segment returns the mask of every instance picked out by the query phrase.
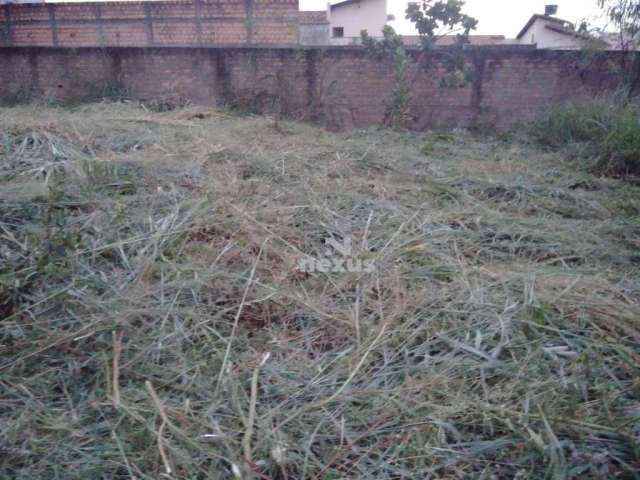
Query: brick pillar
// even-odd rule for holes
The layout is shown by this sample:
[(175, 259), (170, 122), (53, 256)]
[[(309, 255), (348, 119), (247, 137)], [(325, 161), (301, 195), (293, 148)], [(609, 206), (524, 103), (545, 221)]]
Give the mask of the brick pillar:
[(0, 8), (4, 8), (5, 14), (5, 21), (3, 34), (4, 46), (12, 46), (14, 42), (13, 41), (12, 27), (11, 16), (11, 5), (6, 4), (8, 5), (0, 6)]
[(49, 23), (51, 31), (52, 39), (52, 43), (54, 47), (59, 46), (58, 35), (57, 23), (56, 19), (55, 6), (54, 4), (47, 4), (48, 11), (49, 17)]
[(246, 43), (249, 44), (253, 44), (253, 35), (254, 17), (253, 19), (254, 13), (254, 0), (245, 0), (246, 20), (245, 22), (247, 34)]
[(144, 25), (146, 36), (146, 40), (147, 46), (153, 46), (154, 42), (153, 22), (151, 14), (150, 4), (147, 2), (143, 2), (145, 16)]
[(94, 14), (96, 21), (96, 25), (98, 42), (100, 47), (105, 47), (106, 43), (106, 39), (104, 29), (104, 24), (102, 18), (102, 5), (99, 3), (95, 3), (94, 8)]
[(202, 46), (203, 42), (202, 41), (202, 0), (195, 0), (194, 4), (195, 10), (195, 19), (196, 37), (196, 41), (198, 46)]

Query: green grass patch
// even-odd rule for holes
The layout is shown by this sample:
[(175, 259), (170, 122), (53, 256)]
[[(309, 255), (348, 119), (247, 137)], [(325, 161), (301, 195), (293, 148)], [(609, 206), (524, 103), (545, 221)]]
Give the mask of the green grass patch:
[(550, 111), (533, 125), (531, 130), (534, 139), (543, 145), (556, 149), (571, 147), (577, 156), (591, 163), (591, 167), (595, 172), (616, 175), (640, 175), (640, 107), (635, 99), (629, 99), (625, 92), (620, 92), (614, 95), (601, 96), (579, 104), (558, 106)]
[[(0, 110), (0, 479), (172, 479), (514, 478), (635, 478), (639, 461), (640, 278), (638, 204), (640, 188), (632, 182), (576, 170), (563, 156), (527, 143), (480, 138), (461, 131), (438, 134), (372, 129), (336, 134), (307, 125), (199, 108), (150, 109), (139, 104), (105, 102), (66, 108), (31, 105)], [(302, 260), (333, 260), (314, 272), (300, 270)], [(348, 261), (374, 261), (374, 270), (347, 269)]]

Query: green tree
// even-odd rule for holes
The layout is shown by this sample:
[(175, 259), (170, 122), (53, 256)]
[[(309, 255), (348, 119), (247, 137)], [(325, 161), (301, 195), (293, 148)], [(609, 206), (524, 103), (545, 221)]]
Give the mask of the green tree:
[[(459, 86), (468, 82), (469, 75), (466, 69), (463, 48), (468, 41), (470, 31), (476, 28), (478, 20), (463, 13), (462, 9), (466, 3), (462, 0), (422, 0), (410, 3), (406, 11), (406, 18), (413, 22), (419, 34), (421, 50), (416, 63), (423, 65), (441, 37), (448, 35), (456, 35), (455, 45), (441, 51), (441, 61), (448, 71), (450, 78), (444, 80), (442, 85)], [(386, 126), (396, 127), (405, 126), (409, 117), (409, 105), (411, 98), (411, 82), (409, 78), (409, 69), (415, 58), (408, 53), (401, 38), (390, 25), (383, 29), (383, 39), (371, 38), (365, 30), (361, 32), (362, 44), (369, 55), (379, 60), (386, 59), (394, 64), (395, 80), (393, 92), (387, 102), (387, 108), (384, 122)]]
[(620, 45), (623, 50), (634, 50), (640, 43), (640, 0), (599, 0), (599, 5), (605, 12), (616, 28), (620, 37)]
[(455, 36), (456, 40), (453, 45), (448, 47), (440, 52), (442, 63), (450, 74), (442, 80), (441, 85), (454, 88), (465, 86), (469, 81), (471, 75), (467, 70), (463, 49), (465, 44), (469, 43), (469, 33), (477, 27), (478, 20), (468, 15), (464, 14), (462, 10), (465, 4), (465, 0), (421, 0), (421, 2), (410, 2), (406, 11), (406, 18), (413, 22), (420, 36), (422, 52), (420, 59), (421, 63), (437, 45), (439, 39), (446, 36)]
[(361, 31), (361, 41), (369, 56), (379, 60), (389, 60), (393, 62), (394, 68), (394, 87), (392, 93), (385, 103), (386, 107), (383, 125), (390, 127), (401, 127), (407, 124), (409, 103), (411, 99), (411, 91), (408, 76), (408, 72), (410, 64), (410, 57), (406, 50), (401, 37), (389, 26), (384, 26), (382, 39), (375, 39), (369, 36), (366, 30)]
[(383, 35), (382, 39), (377, 39), (369, 36), (368, 32), (365, 30), (361, 30), (361, 42), (363, 46), (367, 51), (369, 55), (378, 59), (393, 59), (398, 49), (404, 49), (404, 44), (401, 36), (397, 34), (393, 28), (387, 25), (382, 30)]
[(623, 53), (621, 57), (621, 72), (625, 83), (630, 95), (640, 93), (640, 54), (636, 53), (640, 45), (640, 0), (599, 0), (599, 6), (603, 9), (610, 20), (615, 26), (619, 36), (618, 42)]
[(423, 48), (430, 49), (435, 46), (439, 38), (448, 35), (456, 35), (458, 45), (468, 43), (469, 33), (476, 28), (478, 21), (474, 18), (461, 12), (466, 2), (462, 0), (423, 0), (419, 2), (410, 2), (406, 12), (406, 18), (414, 24), (420, 36)]

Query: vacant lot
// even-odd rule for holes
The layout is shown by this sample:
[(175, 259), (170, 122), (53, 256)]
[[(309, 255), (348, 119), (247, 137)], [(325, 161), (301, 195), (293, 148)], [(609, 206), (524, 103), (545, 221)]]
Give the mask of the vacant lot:
[(475, 137), (465, 132), (419, 134), (374, 130), (335, 134), (309, 126), (191, 108), (156, 114), (134, 104), (96, 104), (69, 110), (37, 106), (0, 109), (0, 477), (31, 479), (205, 479), (636, 478), (640, 454), (640, 189), (628, 181), (592, 177), (578, 164), (523, 142)]

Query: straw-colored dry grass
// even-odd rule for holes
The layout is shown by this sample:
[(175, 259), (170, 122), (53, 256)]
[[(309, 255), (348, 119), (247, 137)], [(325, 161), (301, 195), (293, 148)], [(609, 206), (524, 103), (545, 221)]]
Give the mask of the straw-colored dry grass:
[[(522, 143), (476, 138), (468, 134), (400, 133), (373, 129), (337, 135), (309, 126), (192, 108), (153, 114), (134, 104), (95, 104), (70, 110), (33, 106), (0, 110), (0, 478), (47, 479), (225, 479), (448, 479), (637, 478), (640, 459), (640, 188), (621, 181), (588, 176), (559, 156)], [(302, 259), (326, 255), (325, 240), (351, 236), (358, 259), (376, 261), (374, 273), (303, 273), (296, 267)]]

